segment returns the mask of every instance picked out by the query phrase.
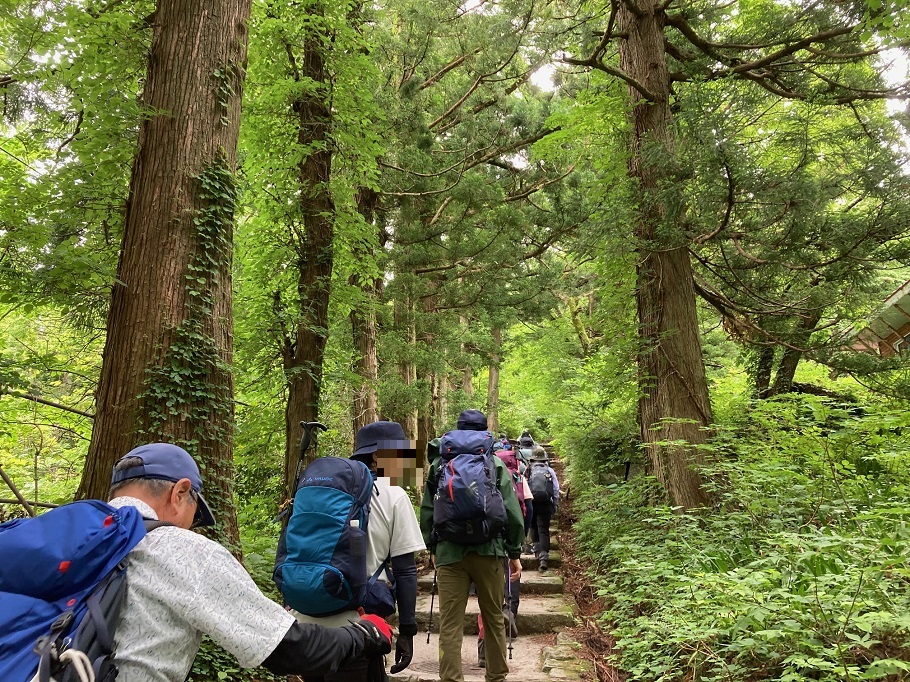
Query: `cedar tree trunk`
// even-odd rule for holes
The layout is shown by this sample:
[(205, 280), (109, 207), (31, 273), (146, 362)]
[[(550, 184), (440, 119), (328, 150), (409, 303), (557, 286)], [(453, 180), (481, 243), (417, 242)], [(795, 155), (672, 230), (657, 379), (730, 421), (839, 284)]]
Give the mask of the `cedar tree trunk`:
[(638, 183), (639, 205), (635, 228), (638, 243), (637, 300), (640, 339), (639, 364), (639, 417), (643, 442), (647, 445), (654, 473), (667, 490), (672, 504), (688, 508), (704, 505), (708, 501), (697, 472), (690, 466), (700, 461), (699, 451), (687, 445), (704, 444), (711, 414), (698, 327), (691, 264), (684, 239), (680, 235), (681, 212), (665, 199), (676, 158), (676, 145), (670, 104), (669, 77), (664, 51), (664, 13), (659, 0), (643, 0), (632, 7), (620, 1), (618, 26), (625, 36), (620, 42), (620, 67), (648, 92), (647, 97), (630, 84), (629, 92), (634, 102), (630, 115), (632, 134), (629, 170)]
[(494, 351), (491, 356), (488, 379), (488, 397), (487, 414), (489, 429), (496, 435), (499, 430), (499, 423), (498, 419), (499, 407), (499, 383), (501, 356), (501, 347), (502, 343), (501, 334), (501, 329), (498, 327), (494, 327), (491, 333), (494, 346)]
[(307, 152), (299, 164), (300, 204), (303, 223), (303, 238), (296, 242), (299, 270), (297, 291), (298, 319), (293, 339), (285, 339), (283, 359), (288, 391), (286, 414), (285, 484), (289, 499), (293, 495), (302, 429), (299, 422), (317, 420), (325, 349), (328, 336), (328, 314), (334, 253), (334, 205), (330, 192), (332, 149), (330, 136), (331, 114), (328, 103), (329, 86), (323, 51), (325, 47), (322, 37), (311, 31), (305, 41), (299, 67), (302, 78), (309, 84), (293, 106), (298, 115), (298, 147)]
[[(351, 286), (360, 286), (363, 296), (364, 304), (354, 308), (349, 314), (355, 355), (354, 369), (361, 381), (354, 391), (352, 423), (354, 435), (362, 426), (379, 420), (378, 395), (377, 315), (376, 307), (381, 294), (383, 282), (382, 278), (372, 278), (362, 281), (352, 274), (350, 280)], [(362, 189), (358, 197), (358, 209), (366, 222), (371, 225), (375, 223), (375, 217), (379, 196), (374, 190)], [(370, 248), (354, 256), (358, 258), (376, 260), (375, 249)]]
[(237, 549), (238, 535), (232, 489), (232, 427), (233, 419), (231, 269), (234, 198), (233, 181), (245, 64), (250, 0), (158, 0), (147, 77), (142, 99), (151, 115), (141, 123), (137, 155), (134, 162), (116, 282), (113, 288), (92, 436), (78, 498), (106, 497), (113, 463), (131, 448), (145, 442), (168, 441), (183, 445), (197, 459), (204, 479), (204, 492), (219, 524), (212, 535)]
[(777, 369), (774, 382), (770, 392), (773, 395), (779, 395), (790, 391), (798, 364), (804, 353), (804, 348), (808, 347), (811, 336), (817, 327), (822, 315), (822, 308), (808, 314), (800, 320), (797, 332), (793, 337), (791, 345), (785, 348)]

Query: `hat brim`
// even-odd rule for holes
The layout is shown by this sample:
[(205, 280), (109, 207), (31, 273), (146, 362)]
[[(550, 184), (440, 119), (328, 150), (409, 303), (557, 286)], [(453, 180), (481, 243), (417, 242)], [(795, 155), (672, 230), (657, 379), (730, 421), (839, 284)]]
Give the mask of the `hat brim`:
[(412, 450), (416, 451), (416, 445), (415, 441), (409, 440), (381, 440), (376, 442), (364, 445), (354, 451), (354, 453), (349, 457), (354, 458), (361, 455), (372, 454), (379, 450)]
[(200, 520), (195, 523), (195, 527), (209, 527), (215, 525), (215, 520), (210, 508), (201, 493), (197, 493), (197, 516)]

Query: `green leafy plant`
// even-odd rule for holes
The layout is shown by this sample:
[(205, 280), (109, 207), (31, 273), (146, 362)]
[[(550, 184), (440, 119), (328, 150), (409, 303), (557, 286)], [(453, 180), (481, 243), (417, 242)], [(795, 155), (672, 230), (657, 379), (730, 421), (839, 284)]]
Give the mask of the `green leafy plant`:
[(784, 681), (906, 679), (910, 668), (910, 569), (910, 520), (907, 429), (909, 420), (905, 411), (837, 405), (819, 398), (790, 396), (757, 405), (720, 430), (710, 447), (715, 462), (703, 471), (717, 503), (701, 514), (683, 514), (666, 506), (651, 506), (658, 490), (655, 481), (644, 476), (622, 486), (587, 488), (575, 509), (583, 509), (577, 526), (582, 554), (592, 562), (591, 577), (608, 606), (601, 619), (615, 631), (621, 667), (635, 680), (739, 680), (770, 679)]

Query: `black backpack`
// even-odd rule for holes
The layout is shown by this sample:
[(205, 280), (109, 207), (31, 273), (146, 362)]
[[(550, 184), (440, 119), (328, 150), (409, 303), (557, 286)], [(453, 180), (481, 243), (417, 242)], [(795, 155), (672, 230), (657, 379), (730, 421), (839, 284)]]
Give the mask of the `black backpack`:
[(554, 484), (552, 475), (546, 462), (540, 461), (532, 461), (530, 465), (528, 480), (530, 489), (535, 503), (543, 504), (552, 502), (554, 495)]

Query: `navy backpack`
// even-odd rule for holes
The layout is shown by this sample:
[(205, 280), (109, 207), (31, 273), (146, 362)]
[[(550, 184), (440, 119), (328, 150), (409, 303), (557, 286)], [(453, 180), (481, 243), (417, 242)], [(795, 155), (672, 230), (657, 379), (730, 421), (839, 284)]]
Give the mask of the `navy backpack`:
[(273, 577), (287, 604), (299, 612), (315, 617), (355, 610), (364, 603), (370, 577), (366, 571), (367, 530), (373, 486), (373, 480), (369, 468), (360, 461), (324, 456), (315, 460), (304, 470), (298, 481), (291, 516), (280, 538)]
[(484, 543), (502, 536), (507, 521), (504, 501), (496, 481), (492, 434), (487, 431), (455, 430), (447, 433), (441, 438), (440, 449), (441, 460), (437, 481), (437, 491), (434, 497), (434, 533), (440, 539), (463, 545), (475, 545)]
[(52, 675), (59, 682), (79, 679), (75, 668), (90, 664), (98, 682), (113, 680), (117, 674), (113, 639), (126, 589), (126, 556), (151, 528), (167, 524), (144, 520), (137, 508), (129, 506), (117, 509), (99, 500), (85, 500), (62, 506), (32, 519), (17, 519), (0, 525), (0, 676), (2, 682), (28, 682), (36, 677), (42, 682), (49, 682)]

